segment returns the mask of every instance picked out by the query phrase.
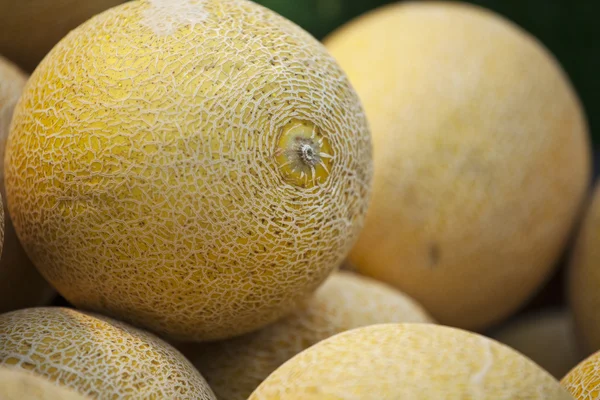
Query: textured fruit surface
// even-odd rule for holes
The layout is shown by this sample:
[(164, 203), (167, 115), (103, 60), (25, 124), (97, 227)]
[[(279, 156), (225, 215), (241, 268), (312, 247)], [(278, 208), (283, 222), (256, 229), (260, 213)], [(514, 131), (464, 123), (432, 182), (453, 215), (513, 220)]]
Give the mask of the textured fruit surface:
[(576, 400), (597, 400), (600, 395), (600, 352), (596, 352), (582, 361), (566, 375), (562, 378), (561, 383), (572, 395)]
[(568, 303), (573, 312), (576, 332), (578, 342), (586, 356), (600, 350), (600, 315), (598, 311), (600, 307), (600, 185), (596, 184), (592, 194), (579, 231), (567, 272), (568, 290)]
[(215, 393), (219, 400), (246, 400), (264, 379), (286, 361), (307, 348), (322, 340), (341, 332), (363, 326), (381, 323), (404, 322), (433, 322), (424, 309), (411, 299), (400, 292), (374, 280), (349, 272), (336, 272), (320, 287), (307, 303), (289, 316), (256, 332), (241, 337), (219, 342), (192, 346), (183, 352), (201, 372)]
[[(4, 232), (3, 249), (0, 258), (0, 313), (16, 309), (47, 304), (54, 295), (54, 291), (42, 277), (27, 256), (18, 239), (8, 212), (4, 182), (4, 165), (0, 163), (0, 191), (4, 205), (3, 209), (4, 217)], [(5, 148), (14, 108), (27, 80), (27, 75), (12, 63), (0, 56), (0, 162), (4, 160)]]
[(372, 172), (370, 135), (361, 104), (345, 76), (323, 46), (294, 24), (255, 3), (243, 0), (167, 1), (132, 1), (97, 16), (69, 34), (36, 69), (16, 109), (7, 148), (6, 171), (8, 205), (20, 238), (37, 267), (65, 298), (78, 307), (112, 315), (179, 340), (212, 340), (247, 333), (281, 317), (316, 289), (345, 258), (358, 235), (367, 208)]
[(154, 335), (109, 318), (83, 313), (72, 309), (57, 307), (40, 307), (14, 311), (0, 315), (0, 364), (20, 367), (45, 376), (53, 381), (72, 388), (83, 394), (98, 399), (190, 399), (211, 400), (215, 398), (205, 380), (184, 356), (171, 346)]
[(518, 351), (531, 359), (558, 379), (563, 378), (567, 372), (580, 362), (582, 358), (578, 348), (574, 333), (571, 313), (565, 309), (552, 309), (524, 315), (497, 330), (491, 337), (496, 340)]
[(300, 399), (310, 395), (314, 398), (344, 400), (419, 399), (525, 399), (566, 400), (571, 398), (551, 375), (523, 355), (486, 337), (459, 329), (433, 324), (407, 323), (403, 324), (382, 324), (359, 328), (341, 333), (322, 341), (294, 357), (271, 374), (251, 395), (250, 400), (261, 400)]
[(530, 35), (496, 14), (461, 2), (405, 2), (376, 10), (350, 23), (325, 39), (325, 44), (347, 74), (363, 103), (372, 132), (375, 171), (372, 197), (365, 225), (349, 259), (361, 272), (394, 285), (418, 301), (442, 324), (480, 331), (514, 313), (548, 279), (570, 233), (591, 178), (591, 154), (586, 119), (575, 91), (553, 56)]
[(56, 43), (70, 31), (94, 15), (116, 5), (124, 2), (124, 0), (50, 0), (26, 0), (22, 1), (6, 0), (0, 0), (0, 53), (19, 65), (27, 71), (31, 72)]
[(41, 376), (21, 369), (15, 368), (2, 367), (0, 370), (0, 400), (91, 400), (91, 398), (80, 394), (71, 389), (56, 384)]

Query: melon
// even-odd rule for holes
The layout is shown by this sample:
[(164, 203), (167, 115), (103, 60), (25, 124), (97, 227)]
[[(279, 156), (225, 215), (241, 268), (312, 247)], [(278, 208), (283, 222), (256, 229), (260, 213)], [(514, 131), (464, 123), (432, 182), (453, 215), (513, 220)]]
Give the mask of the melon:
[(433, 322), (425, 310), (417, 303), (400, 292), (384, 284), (353, 273), (340, 271), (331, 275), (327, 280), (305, 304), (289, 316), (274, 323), (259, 331), (240, 337), (215, 343), (188, 346), (183, 352), (201, 372), (219, 400), (246, 400), (262, 381), (286, 361), (307, 348), (335, 334), (358, 327), (381, 323), (404, 322), (429, 323)]
[(13, 61), (26, 71), (31, 72), (54, 45), (70, 31), (94, 15), (123, 2), (126, 0), (27, 0), (23, 1), (5, 0), (0, 0), (0, 52)]
[(559, 380), (570, 370), (582, 360), (574, 333), (571, 312), (566, 309), (558, 308), (556, 309), (544, 309), (522, 315), (502, 326), (490, 335), (494, 339), (518, 351), (531, 359), (550, 373)]
[[(4, 216), (4, 232), (3, 249), (0, 258), (0, 313), (22, 308), (47, 304), (56, 293), (39, 273), (26, 254), (18, 239), (8, 212), (6, 201), (4, 201), (2, 212)], [(0, 56), (0, 191), (2, 198), (6, 200), (6, 193), (4, 183), (4, 168), (3, 163), (7, 138), (14, 108), (28, 78), (26, 74), (11, 62)]]
[(335, 335), (318, 343), (292, 358), (276, 370), (254, 391), (249, 400), (301, 399), (309, 395), (319, 399), (368, 400), (395, 399), (523, 399), (566, 400), (571, 398), (555, 378), (532, 361), (516, 351), (491, 339), (475, 333), (452, 327), (423, 323), (386, 323), (357, 328)]
[(567, 270), (567, 301), (573, 313), (576, 333), (579, 345), (587, 357), (600, 349), (600, 316), (598, 312), (600, 308), (600, 184), (596, 184), (591, 194), (576, 237), (574, 246)]
[(549, 280), (566, 245), (591, 179), (591, 156), (588, 123), (578, 96), (558, 61), (540, 42), (518, 26), (487, 9), (459, 2), (404, 2), (379, 8), (346, 24), (323, 41), (344, 70), (363, 102), (372, 133), (374, 172), (371, 201), (363, 230), (348, 259), (361, 273), (392, 284), (422, 304), (442, 324), (480, 332), (512, 315)]
[(36, 266), (66, 300), (77, 307), (115, 317), (176, 340), (204, 341), (222, 339), (251, 332), (289, 313), (308, 296), (342, 263), (358, 236), (368, 205), (372, 172), (370, 131), (359, 99), (345, 75), (323, 46), (302, 29), (266, 8), (245, 0), (138, 0), (112, 8), (76, 28), (53, 49), (33, 73), (15, 111), (6, 151), (6, 179), (8, 206), (19, 238)]
[(53, 382), (69, 387), (84, 395), (97, 399), (184, 399), (215, 400), (214, 395), (202, 376), (182, 354), (166, 342), (152, 334), (129, 325), (100, 315), (81, 312), (70, 308), (56, 307), (35, 307), (11, 312), (0, 315), (0, 365), (19, 367), (46, 377)]
[(35, 374), (28, 371), (16, 368), (0, 367), (0, 400), (91, 400), (91, 398), (80, 394), (71, 389), (57, 385), (46, 378)]
[(598, 399), (598, 396), (600, 384), (600, 351), (598, 351), (589, 356), (578, 364), (561, 379), (561, 383), (576, 400), (594, 400)]

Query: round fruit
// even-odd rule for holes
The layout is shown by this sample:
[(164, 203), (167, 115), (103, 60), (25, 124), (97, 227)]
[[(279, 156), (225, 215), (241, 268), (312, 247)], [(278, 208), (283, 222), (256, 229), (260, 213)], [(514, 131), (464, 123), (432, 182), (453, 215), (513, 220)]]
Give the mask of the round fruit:
[(370, 134), (360, 102), (342, 71), (320, 43), (287, 20), (255, 3), (243, 0), (171, 1), (131, 1), (92, 18), (61, 41), (35, 70), (17, 107), (7, 148), (6, 175), (9, 208), (21, 241), (38, 268), (68, 301), (78, 307), (118, 317), (181, 341), (222, 339), (255, 330), (283, 316), (314, 291), (346, 257), (361, 228), (368, 201), (372, 171)]
[(196, 399), (207, 400), (214, 399), (214, 395), (203, 378), (184, 356), (171, 346), (150, 333), (133, 328), (126, 324), (102, 316), (84, 313), (69, 308), (53, 307), (39, 307), (15, 311), (0, 315), (0, 365), (16, 366), (30, 370), (81, 393), (99, 399), (125, 398), (144, 399), (156, 398), (165, 399)]
[(591, 154), (586, 119), (576, 93), (555, 58), (538, 41), (515, 25), (490, 11), (462, 2), (404, 2), (378, 9), (351, 22), (325, 40), (326, 46), (344, 69), (363, 102), (373, 135), (374, 167), (373, 192), (365, 226), (349, 258), (361, 273), (391, 283), (422, 304), (439, 323), (471, 330), (482, 330), (512, 314), (539, 289), (551, 274), (572, 229), (591, 177)]
[(6, 0), (0, 0), (0, 52), (26, 70), (32, 71), (53, 46), (71, 30), (92, 16), (111, 7), (124, 2), (124, 0), (31, 0), (22, 1)]
[(598, 295), (600, 291), (600, 184), (596, 184), (592, 194), (575, 242), (574, 248), (567, 272), (568, 302), (573, 311), (575, 328), (578, 342), (586, 356), (600, 349), (600, 315), (598, 311), (600, 307), (600, 299)]
[(7, 208), (4, 181), (4, 166), (2, 162), (4, 158), (6, 142), (9, 132), (9, 128), (15, 105), (27, 80), (27, 76), (13, 64), (0, 56), (0, 191), (4, 205), (1, 211), (4, 215), (4, 228), (3, 245), (0, 260), (0, 313), (22, 308), (47, 304), (55, 294), (53, 290), (39, 273), (27, 256), (14, 230)]
[(265, 378), (290, 358), (318, 342), (338, 333), (358, 327), (380, 323), (395, 322), (433, 322), (422, 307), (406, 296), (382, 283), (348, 272), (339, 271), (331, 275), (310, 300), (291, 315), (268, 326), (257, 332), (225, 341), (203, 345), (192, 345), (183, 352), (200, 371), (220, 400), (246, 400)]
[(452, 399), (525, 399), (566, 400), (571, 398), (552, 376), (529, 359), (508, 347), (480, 335), (454, 328), (432, 324), (407, 323), (403, 324), (381, 324), (358, 328), (338, 334), (320, 342), (291, 359), (275, 371), (258, 387), (249, 400), (299, 399), (311, 394), (320, 399), (436, 399), (441, 398)]
[(0, 367), (0, 400), (82, 400), (91, 399), (65, 387), (59, 386), (45, 378), (27, 371), (15, 368)]
[(574, 367), (567, 375), (562, 378), (561, 383), (571, 394), (576, 400), (594, 400), (598, 399), (598, 388), (600, 384), (600, 351), (591, 355)]
[(518, 351), (532, 360), (549, 372), (556, 378), (560, 379), (581, 360), (573, 331), (571, 313), (562, 309), (535, 312), (512, 321), (495, 332), (491, 337), (496, 340)]

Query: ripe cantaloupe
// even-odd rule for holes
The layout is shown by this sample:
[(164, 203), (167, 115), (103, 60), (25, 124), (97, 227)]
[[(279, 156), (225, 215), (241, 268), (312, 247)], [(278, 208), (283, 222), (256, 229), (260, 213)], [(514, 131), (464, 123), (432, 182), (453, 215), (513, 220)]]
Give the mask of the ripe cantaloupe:
[(188, 399), (205, 400), (216, 399), (202, 376), (180, 352), (154, 335), (109, 318), (62, 307), (37, 307), (10, 312), (0, 315), (0, 365), (20, 367), (44, 376), (55, 382), (74, 389), (80, 393), (98, 399)]
[(564, 309), (546, 309), (521, 316), (498, 329), (490, 337), (518, 351), (532, 360), (549, 372), (556, 378), (560, 379), (580, 361), (581, 357), (574, 334), (571, 311)]
[(301, 300), (309, 296), (346, 257), (360, 230), (368, 204), (372, 171), (370, 133), (359, 99), (340, 68), (320, 43), (291, 22), (248, 0), (145, 0), (129, 2), (99, 15), (76, 29), (55, 47), (34, 72), (16, 109), (5, 158), (8, 205), (20, 238), (36, 266), (67, 300), (79, 308), (101, 312), (139, 325), (176, 340), (213, 340), (238, 335), (260, 328), (293, 310)]
[(433, 324), (413, 323), (381, 324), (358, 328), (338, 334), (320, 342), (292, 358), (275, 371), (255, 390), (248, 400), (300, 399), (310, 394), (319, 399), (368, 400), (397, 399), (523, 399), (566, 400), (571, 398), (555, 378), (528, 358), (510, 348), (484, 336), (455, 328)]
[(256, 332), (240, 337), (220, 342), (188, 346), (183, 352), (201, 372), (219, 400), (246, 400), (265, 378), (290, 358), (318, 342), (338, 333), (358, 327), (380, 323), (405, 322), (429, 323), (433, 322), (425, 310), (418, 304), (400, 292), (384, 284), (353, 273), (340, 271), (331, 275), (306, 304), (289, 316)]
[(442, 324), (480, 331), (506, 318), (528, 300), (547, 280), (565, 246), (590, 181), (591, 161), (587, 123), (578, 96), (555, 58), (529, 34), (495, 13), (466, 3), (429, 1), (394, 3), (353, 20), (323, 41), (344, 70), (362, 100), (372, 130), (375, 171), (371, 203), (361, 235), (349, 258), (361, 273), (388, 282), (417, 300)]
[(589, 356), (578, 364), (561, 379), (561, 383), (572, 395), (577, 400), (596, 400), (599, 398), (600, 382), (600, 351), (598, 351)]
[(2, 210), (4, 215), (3, 248), (0, 258), (0, 313), (22, 308), (47, 304), (56, 293), (39, 273), (27, 256), (16, 235), (7, 208), (4, 181), (4, 166), (2, 162), (4, 158), (6, 142), (15, 105), (27, 80), (27, 75), (11, 62), (0, 56), (0, 193), (4, 202)]
[(574, 316), (574, 322), (578, 342), (586, 357), (600, 349), (600, 316), (598, 312), (600, 308), (600, 184), (597, 183), (590, 196), (589, 202), (577, 235), (567, 272), (567, 299)]
[(123, 2), (126, 0), (26, 0), (0, 0), (0, 54), (4, 55), (30, 73), (54, 45), (70, 31), (94, 15)]
[(19, 368), (0, 367), (0, 400), (91, 400), (91, 398), (80, 394), (73, 390), (56, 384), (44, 377)]

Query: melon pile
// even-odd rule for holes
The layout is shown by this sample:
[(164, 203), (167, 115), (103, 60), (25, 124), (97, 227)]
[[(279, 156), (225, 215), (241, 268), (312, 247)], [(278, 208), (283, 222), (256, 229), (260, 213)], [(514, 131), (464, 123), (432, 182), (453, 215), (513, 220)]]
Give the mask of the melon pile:
[[(574, 87), (551, 52), (520, 27), (489, 10), (458, 2), (403, 2), (378, 8), (345, 24), (320, 42), (284, 17), (249, 0), (121, 0), (57, 1), (53, 7), (34, 1), (26, 7), (0, 0), (0, 222), (0, 399), (77, 399), (324, 400), (460, 398), (589, 399), (597, 388), (600, 345), (600, 194), (592, 192), (591, 145), (586, 117)], [(567, 301), (551, 303), (553, 283), (568, 292)]]

